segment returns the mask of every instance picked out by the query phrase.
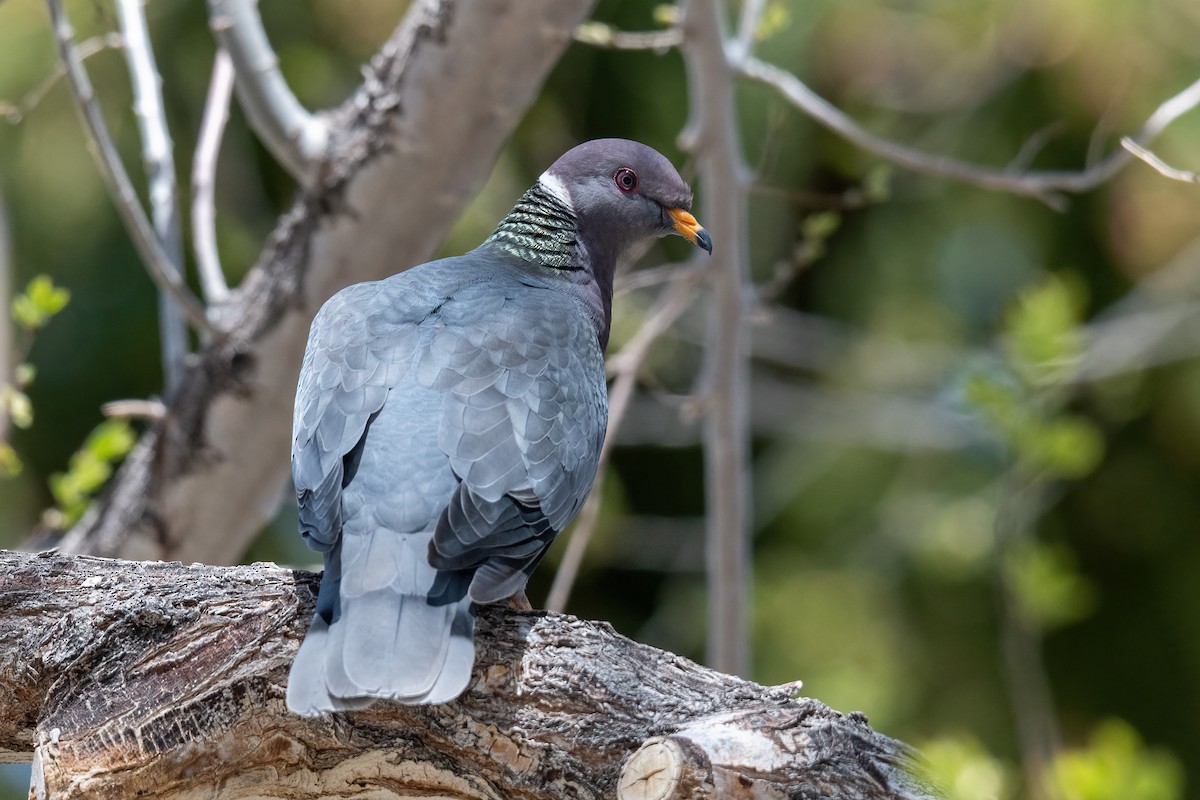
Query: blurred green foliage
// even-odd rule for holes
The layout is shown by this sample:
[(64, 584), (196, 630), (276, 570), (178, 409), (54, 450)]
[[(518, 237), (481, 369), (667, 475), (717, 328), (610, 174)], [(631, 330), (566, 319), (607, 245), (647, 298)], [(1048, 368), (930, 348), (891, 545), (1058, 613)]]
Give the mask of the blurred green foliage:
[(12, 301), (11, 312), (13, 322), (29, 333), (42, 328), (56, 314), (65, 308), (70, 298), (70, 292), (63, 288), (55, 286), (49, 276), (39, 275), (32, 280), (24, 292), (20, 294)]
[(933, 785), (942, 789), (954, 800), (1007, 800), (1011, 798), (1015, 781), (1010, 768), (991, 755), (974, 736), (964, 733), (920, 743), (920, 751), (924, 760), (925, 773)]
[(10, 376), (0, 374), (0, 478), (17, 476), (23, 468), (21, 458), (8, 440), (7, 434), (10, 428), (27, 429), (32, 426), (34, 418), (32, 403), (27, 392), (36, 375), (36, 368), (24, 360), (35, 333), (47, 325), (50, 319), (65, 308), (70, 299), (70, 291), (55, 285), (49, 276), (42, 274), (33, 278), (25, 290), (12, 299), (9, 311), (12, 324), (19, 329), (19, 338), (12, 350), (0, 363), (4, 363), (11, 357), (17, 361)]
[(43, 514), (43, 521), (53, 529), (64, 530), (80, 518), (95, 494), (111, 476), (114, 464), (120, 462), (136, 443), (136, 436), (128, 421), (121, 419), (111, 419), (103, 422), (92, 431), (82, 445), (70, 458), (67, 472), (53, 473), (47, 481), (57, 506)]
[[(804, 679), (805, 692), (843, 710), (862, 709), (883, 732), (922, 744), (934, 773), (958, 798), (1030, 797), (999, 644), (1003, 614), (995, 582), (1003, 581), (1021, 616), (1044, 633), (1042, 654), (1064, 749), (1045, 781), (1062, 798), (1200, 798), (1200, 763), (1189, 757), (1200, 735), (1200, 363), (1182, 332), (1170, 358), (1147, 357), (1123, 372), (1096, 380), (1083, 374), (1094, 324), (1115, 315), (1173, 307), (1200, 299), (1200, 195), (1136, 163), (1059, 214), (1032, 201), (895, 169), (812, 123), (765, 86), (742, 85), (737, 106), (746, 159), (753, 172), (748, 223), (752, 277), (782, 308), (756, 316), (754, 376), (755, 585), (753, 678), (770, 684)], [(1200, 5), (1191, 0), (976, 0), (812, 0), (803, 4), (773, 1), (761, 23), (756, 55), (794, 73), (873, 132), (929, 151), (984, 162), (1073, 171), (1139, 127), (1158, 104), (1196, 79)], [(32, 341), (25, 380), (7, 380), (36, 410), (37, 424), (10, 432), (24, 471), (0, 484), (0, 542), (14, 545), (49, 508), (76, 515), (133, 439), (125, 423), (101, 423), (100, 403), (161, 392), (154, 294), (97, 176), (67, 94), (58, 83), (16, 122), (0, 123), (0, 180), (13, 236), (12, 286), (31, 286), (13, 323), (36, 320), (68, 286), (72, 299)], [(570, 610), (611, 621), (624, 633), (694, 658), (704, 654), (703, 465), (691, 422), (671, 434), (633, 420), (612, 461), (600, 526)], [(444, 247), (449, 254), (475, 246), (547, 163), (582, 138), (615, 135), (647, 141), (695, 175), (676, 143), (689, 109), (679, 53), (614, 52), (576, 44), (568, 51)], [(314, 109), (340, 103), (359, 81), (359, 68), (400, 19), (405, 0), (261, 0), (266, 27), (300, 99)], [(217, 180), (219, 246), (231, 283), (243, 277), (295, 190), (233, 110)], [(147, 5), (182, 179), (187, 175), (213, 52), (203, 4), (160, 1)], [(54, 73), (55, 59), (42, 2), (10, 0), (0, 5), (0, 103), (16, 107)], [(665, 407), (675, 419), (701, 362), (699, 313), (654, 347), (644, 371), (643, 414)], [(102, 49), (87, 62), (122, 154), (134, 174), (141, 159), (121, 54)], [(600, 0), (593, 18), (611, 30), (650, 30), (670, 22), (671, 7), (627, 0)], [(294, 508), (287, 506), (245, 557), (316, 564), (295, 533)], [(1000, 489), (1014, 472), (1044, 488), (1044, 500), (1016, 541), (998, 539), (996, 519), (1025, 501)], [(1153, 146), (1167, 161), (1193, 169), (1200, 160), (1200, 112), (1177, 121)], [(69, 2), (80, 42), (111, 30), (115, 16), (108, 3)], [(635, 332), (652, 296), (635, 291), (617, 298), (613, 350)], [(687, 258), (685, 242), (664, 240), (643, 259), (648, 266)], [(561, 544), (534, 578), (530, 597), (544, 596)]]
[(1181, 796), (1183, 785), (1183, 771), (1178, 759), (1157, 749), (1146, 747), (1136, 730), (1123, 720), (1109, 719), (1099, 724), (1085, 746), (1062, 754), (1053, 765), (1053, 785), (1063, 800), (1172, 800)]

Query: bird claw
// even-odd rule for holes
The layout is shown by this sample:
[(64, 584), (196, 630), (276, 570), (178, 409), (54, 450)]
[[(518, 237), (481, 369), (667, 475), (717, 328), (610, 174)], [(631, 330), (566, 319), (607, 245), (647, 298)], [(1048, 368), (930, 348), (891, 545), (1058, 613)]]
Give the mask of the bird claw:
[(519, 611), (532, 611), (533, 607), (528, 598), (523, 588), (508, 598), (508, 605), (512, 608)]

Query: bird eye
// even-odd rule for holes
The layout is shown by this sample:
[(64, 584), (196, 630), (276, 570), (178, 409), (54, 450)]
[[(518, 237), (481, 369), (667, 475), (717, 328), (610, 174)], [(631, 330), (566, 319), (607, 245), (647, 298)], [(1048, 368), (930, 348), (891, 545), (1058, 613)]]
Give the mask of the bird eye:
[(617, 185), (622, 191), (627, 192), (631, 191), (637, 188), (638, 184), (638, 178), (635, 172), (631, 169), (627, 167), (622, 167), (615, 172), (614, 176), (614, 180)]

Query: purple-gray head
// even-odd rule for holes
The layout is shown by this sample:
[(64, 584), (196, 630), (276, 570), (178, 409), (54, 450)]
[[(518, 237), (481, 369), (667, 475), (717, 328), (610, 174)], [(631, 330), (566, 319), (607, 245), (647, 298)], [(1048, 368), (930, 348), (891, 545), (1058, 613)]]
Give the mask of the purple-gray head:
[(542, 186), (570, 205), (578, 220), (580, 235), (588, 246), (607, 253), (618, 254), (627, 242), (677, 233), (711, 254), (712, 238), (691, 214), (692, 192), (668, 159), (650, 147), (630, 140), (611, 138), (588, 141), (567, 151), (539, 179)]

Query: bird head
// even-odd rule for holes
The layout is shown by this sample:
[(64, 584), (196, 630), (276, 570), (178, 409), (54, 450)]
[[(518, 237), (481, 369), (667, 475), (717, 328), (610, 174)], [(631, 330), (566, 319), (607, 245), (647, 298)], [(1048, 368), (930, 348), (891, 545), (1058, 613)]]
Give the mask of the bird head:
[(712, 254), (712, 238), (691, 213), (692, 191), (668, 159), (650, 147), (630, 140), (610, 138), (589, 141), (572, 148), (559, 158), (539, 179), (542, 186), (569, 205), (576, 215), (580, 237), (593, 255), (607, 256), (619, 260), (646, 240), (676, 233)]

